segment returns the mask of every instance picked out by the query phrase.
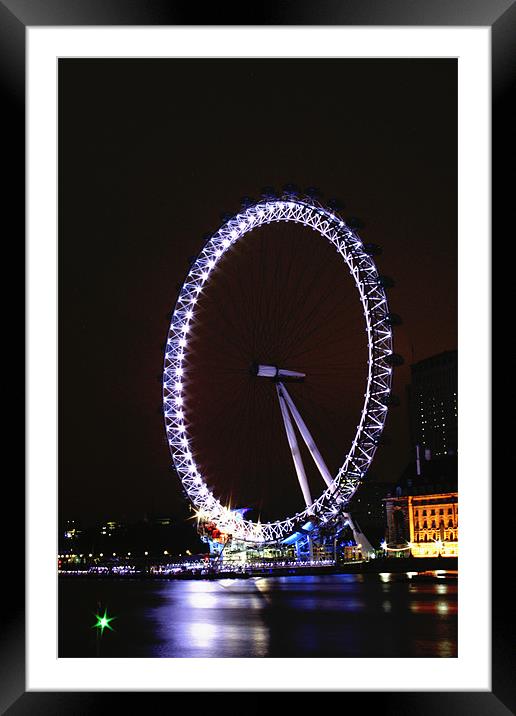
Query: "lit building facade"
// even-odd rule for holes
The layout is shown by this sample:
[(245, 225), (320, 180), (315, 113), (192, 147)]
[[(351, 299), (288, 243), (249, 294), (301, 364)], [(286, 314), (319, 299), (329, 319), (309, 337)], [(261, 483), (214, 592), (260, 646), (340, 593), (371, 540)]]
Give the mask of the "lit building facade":
[(457, 389), (458, 376), (457, 367), (457, 351), (447, 351), (419, 362), (411, 366), (411, 384), (408, 389), (410, 406), (412, 439), (414, 446), (419, 446), (421, 450), (421, 458), (438, 457), (457, 454), (457, 436), (458, 414)]
[(404, 552), (415, 557), (458, 557), (458, 492), (449, 492), (412, 495), (400, 495), (385, 498), (387, 523), (386, 550), (397, 555)]

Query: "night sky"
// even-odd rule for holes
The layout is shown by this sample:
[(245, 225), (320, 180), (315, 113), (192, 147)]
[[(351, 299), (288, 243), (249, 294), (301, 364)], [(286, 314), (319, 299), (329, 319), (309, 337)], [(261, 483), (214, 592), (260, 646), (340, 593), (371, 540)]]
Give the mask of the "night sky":
[[(205, 236), (220, 227), (222, 214), (239, 211), (241, 196), (259, 197), (263, 186), (318, 186), (324, 198), (337, 197), (343, 202), (342, 216), (362, 218), (361, 239), (382, 245), (383, 253), (376, 259), (379, 271), (396, 281), (388, 293), (391, 311), (402, 315), (403, 325), (395, 329), (395, 350), (405, 358), (405, 366), (396, 370), (393, 389), (402, 405), (389, 411), (385, 439), (372, 464), (371, 479), (393, 482), (411, 458), (406, 393), (410, 363), (457, 346), (457, 77), (455, 60), (175, 60), (64, 60), (59, 63), (59, 516), (88, 524), (104, 519), (136, 520), (152, 514), (181, 514), (184, 502), (166, 443), (161, 404), (161, 374), (170, 315), (192, 259), (201, 250)], [(307, 372), (305, 384), (292, 385), (291, 393), (332, 471), (342, 463), (358, 423), (365, 384), (366, 343), (358, 294), (344, 265), (332, 247), (310, 230), (300, 226), (277, 224), (252, 232), (223, 259), (202, 299), (192, 338), (189, 413), (194, 454), (211, 487), (234, 506), (252, 506), (254, 518), (273, 519), (301, 508), (301, 499), (272, 383), (249, 375), (253, 359)], [(322, 482), (304, 456), (314, 497), (322, 492)]]

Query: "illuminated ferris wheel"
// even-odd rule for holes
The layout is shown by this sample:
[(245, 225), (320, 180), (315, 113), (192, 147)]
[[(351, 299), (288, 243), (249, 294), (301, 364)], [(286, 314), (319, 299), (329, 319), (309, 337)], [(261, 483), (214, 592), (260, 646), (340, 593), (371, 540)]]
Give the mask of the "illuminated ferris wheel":
[[(226, 219), (221, 227), (209, 237), (199, 255), (194, 261), (182, 286), (173, 312), (166, 345), (163, 380), (164, 414), (167, 438), (175, 469), (189, 498), (202, 518), (211, 521), (222, 532), (250, 544), (260, 545), (284, 542), (303, 526), (329, 523), (345, 511), (347, 504), (368, 471), (382, 434), (391, 397), (392, 370), (399, 357), (393, 353), (392, 336), (393, 315), (389, 311), (384, 282), (373, 261), (374, 245), (363, 243), (355, 231), (331, 208), (324, 206), (314, 198), (288, 192), (278, 196), (269, 196), (257, 202), (248, 202), (240, 212)], [(277, 365), (255, 360), (251, 371), (255, 380), (268, 382), (278, 404), (304, 508), (292, 515), (268, 522), (246, 520), (244, 511), (233, 509), (222, 501), (209, 486), (192, 450), (192, 428), (188, 412), (189, 370), (192, 339), (195, 335), (197, 311), (203, 296), (223, 262), (231, 261), (231, 251), (235, 244), (247, 241), (259, 227), (278, 222), (290, 222), (309, 228), (333, 247), (352, 278), (363, 314), (362, 331), (367, 344), (367, 364), (362, 406), (355, 433), (341, 466), (334, 472), (330, 471), (306, 421), (292, 396), (291, 384), (311, 379), (297, 365)], [(298, 442), (299, 435), (322, 480), (322, 491), (317, 495), (312, 494)]]

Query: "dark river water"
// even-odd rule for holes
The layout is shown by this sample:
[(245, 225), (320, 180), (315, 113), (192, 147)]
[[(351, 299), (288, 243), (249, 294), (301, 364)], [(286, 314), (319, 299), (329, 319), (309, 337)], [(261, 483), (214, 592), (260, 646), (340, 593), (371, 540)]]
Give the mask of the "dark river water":
[[(434, 582), (415, 582), (402, 575), (341, 575), (262, 577), (239, 579), (176, 581), (66, 578), (59, 580), (59, 657), (422, 657), (457, 657), (457, 582), (442, 578)], [(101, 638), (97, 638), (95, 614), (106, 610), (114, 619)]]

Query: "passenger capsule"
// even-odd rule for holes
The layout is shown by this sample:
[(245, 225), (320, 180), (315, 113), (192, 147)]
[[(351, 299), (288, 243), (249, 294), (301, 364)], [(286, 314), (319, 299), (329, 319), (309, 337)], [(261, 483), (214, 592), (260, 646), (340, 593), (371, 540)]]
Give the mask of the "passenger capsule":
[(347, 217), (346, 219), (346, 223), (349, 228), (354, 229), (361, 229), (365, 227), (365, 225), (363, 221), (357, 217)]
[(380, 255), (383, 251), (382, 247), (377, 244), (371, 243), (366, 243), (363, 245), (363, 249), (365, 253), (371, 256)]
[(387, 356), (385, 358), (386, 363), (392, 367), (398, 367), (404, 364), (404, 358), (399, 354), (393, 352)]
[(391, 277), (383, 275), (378, 276), (378, 283), (385, 289), (392, 288), (396, 285), (394, 281)]
[(277, 193), (274, 187), (268, 186), (266, 186), (261, 190), (261, 194), (263, 198), (268, 199), (273, 199), (277, 198)]
[(380, 402), (385, 405), (389, 407), (398, 407), (400, 404), (400, 398), (396, 395), (392, 393), (388, 395), (383, 397)]
[(402, 319), (398, 314), (394, 313), (388, 313), (385, 319), (385, 321), (388, 325), (393, 326), (398, 326), (402, 324)]

